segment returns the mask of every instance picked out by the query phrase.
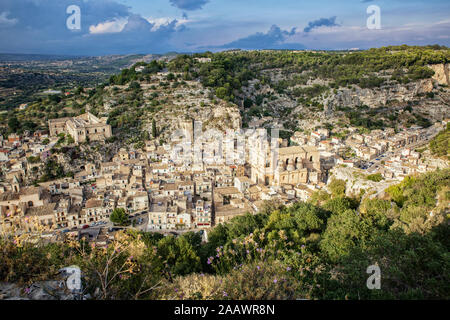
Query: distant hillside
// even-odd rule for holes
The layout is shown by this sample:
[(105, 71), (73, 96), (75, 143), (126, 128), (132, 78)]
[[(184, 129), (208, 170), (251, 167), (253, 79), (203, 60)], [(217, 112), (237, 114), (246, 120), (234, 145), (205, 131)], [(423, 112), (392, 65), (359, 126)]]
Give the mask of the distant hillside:
[(448, 88), (448, 63), (450, 59), (450, 51), (447, 47), (433, 46), (419, 47), (397, 46), (361, 51), (235, 51), (197, 55), (181, 55), (169, 63), (169, 71), (184, 73), (185, 79), (197, 79), (206, 87), (212, 89), (218, 97), (240, 105), (244, 126), (249, 126), (265, 124), (278, 125), (286, 130), (286, 137), (296, 131), (313, 130), (318, 126), (335, 127), (356, 126), (370, 130), (401, 125), (408, 126), (415, 124), (428, 127), (432, 121), (444, 119), (448, 113), (448, 106), (450, 99)]
[(1, 62), (10, 61), (44, 61), (59, 60), (76, 59), (81, 57), (72, 56), (60, 55), (54, 55), (32, 54), (20, 54), (4, 53), (0, 53), (0, 60)]
[(157, 55), (116, 55), (97, 57), (73, 57), (67, 56), (45, 55), (11, 54), (0, 54), (0, 109), (7, 110), (14, 108), (21, 104), (30, 102), (37, 98), (33, 96), (39, 92), (49, 88), (56, 89), (68, 89), (72, 87), (83, 86), (95, 86), (107, 80), (109, 76), (118, 72), (123, 68), (127, 68), (140, 61), (148, 62), (161, 56)]

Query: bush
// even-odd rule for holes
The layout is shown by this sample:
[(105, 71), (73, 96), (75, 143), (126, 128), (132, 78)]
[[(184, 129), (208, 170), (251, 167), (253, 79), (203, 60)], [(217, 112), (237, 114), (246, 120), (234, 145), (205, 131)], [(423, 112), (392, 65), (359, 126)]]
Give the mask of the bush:
[(438, 134), (430, 143), (430, 147), (432, 154), (441, 157), (448, 157), (446, 158), (450, 160), (450, 123), (448, 123), (446, 129)]
[(376, 182), (379, 182), (385, 179), (383, 177), (380, 172), (376, 174), (369, 175), (366, 177), (367, 179), (368, 180)]
[(129, 225), (130, 223), (128, 214), (127, 214), (123, 208), (115, 208), (110, 216), (110, 221), (114, 223), (115, 225), (124, 226)]

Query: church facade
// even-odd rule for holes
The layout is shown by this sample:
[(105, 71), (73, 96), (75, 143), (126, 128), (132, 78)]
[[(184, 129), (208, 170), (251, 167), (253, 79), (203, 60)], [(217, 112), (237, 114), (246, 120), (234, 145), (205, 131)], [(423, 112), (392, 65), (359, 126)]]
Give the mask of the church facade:
[(107, 118), (105, 117), (99, 118), (88, 112), (77, 117), (54, 119), (49, 120), (49, 126), (50, 136), (56, 136), (61, 133), (70, 134), (77, 144), (82, 143), (88, 140), (91, 141), (103, 141), (112, 136), (112, 131), (111, 126), (107, 124)]

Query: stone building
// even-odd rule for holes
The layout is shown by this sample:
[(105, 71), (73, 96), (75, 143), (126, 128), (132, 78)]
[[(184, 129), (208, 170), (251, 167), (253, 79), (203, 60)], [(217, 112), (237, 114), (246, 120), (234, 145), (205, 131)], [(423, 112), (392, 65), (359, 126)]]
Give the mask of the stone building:
[(56, 136), (61, 133), (69, 134), (72, 136), (76, 143), (82, 143), (89, 139), (91, 141), (102, 141), (112, 136), (112, 131), (111, 126), (107, 124), (107, 118), (105, 117), (99, 118), (88, 112), (77, 117), (71, 118), (67, 118), (53, 119), (49, 120), (49, 126), (50, 136)]
[(279, 186), (285, 184), (295, 185), (300, 183), (305, 184), (311, 183), (316, 184), (322, 181), (324, 177), (324, 173), (321, 166), (320, 153), (316, 147), (310, 146), (292, 146), (294, 147), (279, 148), (276, 153), (268, 152), (261, 152), (255, 157), (250, 157), (251, 173), (251, 180), (258, 184), (263, 184), (267, 186)]
[(13, 216), (17, 214), (23, 215), (28, 208), (42, 206), (46, 204), (50, 203), (50, 193), (42, 187), (26, 187), (21, 189), (17, 192), (10, 191), (0, 194), (0, 216), (4, 217), (8, 217)]
[(46, 221), (53, 219), (46, 216), (53, 216), (53, 207), (51, 207), (51, 196), (48, 191), (41, 187), (25, 187), (16, 192), (8, 191), (0, 194), (0, 231), (5, 231), (9, 230), (15, 226), (16, 227), (21, 228), (17, 222), (22, 220), (30, 211), (42, 211), (46, 213), (44, 214), (39, 213), (37, 216)]

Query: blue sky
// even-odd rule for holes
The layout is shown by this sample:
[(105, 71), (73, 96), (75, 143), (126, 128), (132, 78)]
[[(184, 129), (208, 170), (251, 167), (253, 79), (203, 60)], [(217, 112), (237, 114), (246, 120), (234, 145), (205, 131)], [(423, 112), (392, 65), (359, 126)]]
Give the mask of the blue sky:
[[(316, 0), (312, 1), (300, 0), (0, 0), (0, 52), (89, 55), (140, 53), (164, 53), (170, 51), (186, 52), (215, 51), (234, 48), (250, 49), (341, 49), (366, 48), (400, 44), (420, 45), (433, 44), (450, 45), (450, 0), (430, 0), (426, 1), (412, 0)], [(67, 15), (66, 8), (71, 5), (78, 5), (81, 10), (81, 30), (69, 30), (66, 26)], [(366, 22), (369, 16), (366, 12), (368, 5), (378, 5), (381, 10), (381, 30), (368, 30)]]

